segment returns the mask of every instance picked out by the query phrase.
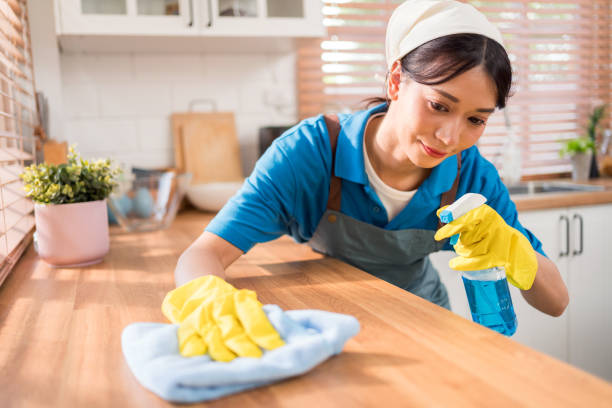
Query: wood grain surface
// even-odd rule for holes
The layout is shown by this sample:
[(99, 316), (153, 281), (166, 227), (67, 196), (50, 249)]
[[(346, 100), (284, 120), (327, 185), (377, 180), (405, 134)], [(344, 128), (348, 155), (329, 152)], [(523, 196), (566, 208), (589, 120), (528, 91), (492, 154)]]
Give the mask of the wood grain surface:
[[(201, 405), (215, 407), (362, 407), (456, 407), (479, 406), (587, 407), (610, 406), (612, 399), (612, 384), (519, 344), (339, 261), (316, 254), (307, 247), (285, 237), (272, 242), (258, 245), (234, 264), (228, 272), (230, 282), (238, 287), (254, 289), (263, 303), (275, 303), (286, 309), (315, 308), (354, 315), (361, 323), (361, 332), (347, 343), (344, 351), (302, 376)], [(139, 385), (125, 363), (119, 346), (122, 328), (133, 322), (166, 322), (159, 309), (164, 295), (173, 288), (173, 270), (178, 256), (201, 232), (212, 216), (188, 211), (180, 215), (169, 230), (129, 235), (112, 230), (111, 251), (103, 263), (84, 268), (54, 269), (39, 259), (31, 247), (0, 289), (0, 407), (161, 407), (172, 406)]]
[(175, 113), (171, 115), (172, 128), (175, 151), (175, 163), (179, 172), (187, 172), (192, 174), (192, 184), (231, 181), (240, 181), (244, 180), (240, 155), (240, 149), (235, 124), (234, 114), (230, 112), (216, 112), (208, 113), (193, 112), (189, 113)]

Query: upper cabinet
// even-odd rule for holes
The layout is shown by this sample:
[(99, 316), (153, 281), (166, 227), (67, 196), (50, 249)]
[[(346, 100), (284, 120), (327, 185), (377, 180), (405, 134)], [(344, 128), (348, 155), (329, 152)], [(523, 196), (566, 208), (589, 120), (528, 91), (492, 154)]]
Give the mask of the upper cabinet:
[(192, 0), (103, 0), (56, 0), (56, 30), (59, 35), (190, 35), (195, 33), (195, 25)]
[(319, 0), (103, 0), (56, 0), (56, 23), (58, 36), (82, 36), (95, 35), (132, 36), (259, 37), (316, 37), (324, 35), (325, 31), (322, 20), (321, 8), (323, 3)]
[(205, 27), (211, 31), (220, 35), (240, 36), (247, 35), (271, 36), (310, 37), (324, 36), (325, 31), (323, 27), (321, 9), (323, 3), (319, 0), (200, 0), (200, 2), (207, 5), (207, 10), (203, 10), (202, 15)]

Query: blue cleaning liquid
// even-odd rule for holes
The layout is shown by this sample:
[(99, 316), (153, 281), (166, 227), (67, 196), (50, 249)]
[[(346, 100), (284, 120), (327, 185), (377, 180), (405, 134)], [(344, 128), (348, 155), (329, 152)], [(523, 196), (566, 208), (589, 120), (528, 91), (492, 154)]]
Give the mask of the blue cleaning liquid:
[[(515, 333), (517, 326), (517, 321), (510, 294), (507, 281), (502, 268), (500, 273), (495, 274), (496, 267), (492, 269), (484, 271), (464, 272), (462, 278), (468, 299), (473, 321), (507, 336), (511, 336)], [(493, 271), (493, 280), (491, 274), (486, 271)], [(478, 278), (484, 278), (489, 280), (481, 280)]]

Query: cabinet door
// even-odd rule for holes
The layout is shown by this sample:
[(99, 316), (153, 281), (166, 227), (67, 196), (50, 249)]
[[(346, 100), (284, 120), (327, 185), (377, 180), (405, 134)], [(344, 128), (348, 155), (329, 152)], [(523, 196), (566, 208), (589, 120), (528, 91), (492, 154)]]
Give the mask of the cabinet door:
[[(526, 302), (518, 288), (509, 284), (518, 321), (518, 328), (512, 339), (518, 342), (567, 362), (567, 352), (568, 312), (559, 317), (553, 317), (545, 314), (532, 307)], [(571, 250), (569, 245), (568, 236), (571, 227), (567, 209), (553, 210), (527, 211), (519, 213), (519, 220), (524, 227), (532, 232), (542, 243), (544, 251), (547, 255), (556, 265), (560, 272), (563, 279), (567, 285), (568, 269), (568, 254)]]
[(303, 37), (322, 36), (325, 32), (322, 22), (322, 4), (320, 0), (204, 0), (207, 17), (203, 23), (202, 32), (211, 35), (236, 36), (284, 36), (288, 37), (297, 36)]
[(194, 3), (198, 0), (107, 0), (103, 1), (95, 0), (59, 0), (60, 25), (57, 29), (58, 33), (63, 35), (82, 34), (123, 35), (184, 35), (195, 33), (194, 10)]
[(577, 207), (570, 210), (569, 214), (572, 220), (571, 251), (573, 255), (569, 262), (569, 285), (570, 302), (568, 307), (569, 319), (569, 363), (612, 382), (612, 240), (610, 236), (612, 229), (612, 204), (586, 207)]

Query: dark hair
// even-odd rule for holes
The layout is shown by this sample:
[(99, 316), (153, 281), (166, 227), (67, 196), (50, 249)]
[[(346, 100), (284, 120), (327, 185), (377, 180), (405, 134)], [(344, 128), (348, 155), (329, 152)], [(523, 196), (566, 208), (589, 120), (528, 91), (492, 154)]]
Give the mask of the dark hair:
[[(496, 106), (501, 109), (505, 107), (510, 91), (512, 79), (512, 67), (506, 51), (501, 44), (487, 37), (477, 34), (453, 34), (434, 39), (420, 46), (401, 58), (402, 72), (418, 83), (429, 85), (440, 84), (450, 80), (466, 71), (481, 65), (490, 76), (497, 88), (497, 95)], [(376, 103), (389, 102), (386, 97), (375, 97), (364, 100), (368, 106)]]

